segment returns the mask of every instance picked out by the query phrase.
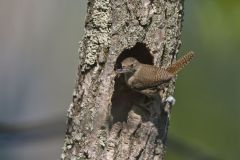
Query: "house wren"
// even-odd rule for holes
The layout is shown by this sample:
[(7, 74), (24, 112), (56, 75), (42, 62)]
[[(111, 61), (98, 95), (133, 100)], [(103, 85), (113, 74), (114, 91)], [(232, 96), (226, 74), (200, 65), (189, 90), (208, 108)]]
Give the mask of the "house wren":
[(122, 66), (122, 68), (115, 71), (118, 73), (123, 73), (125, 78), (125, 80), (128, 86), (133, 89), (149, 97), (153, 96), (159, 93), (160, 90), (164, 88), (177, 73), (186, 65), (190, 62), (194, 55), (194, 53), (193, 52), (189, 52), (178, 60), (173, 64), (170, 66), (166, 68), (162, 68), (151, 65), (145, 64), (140, 63), (138, 60), (132, 57), (129, 57), (125, 59), (121, 62)]

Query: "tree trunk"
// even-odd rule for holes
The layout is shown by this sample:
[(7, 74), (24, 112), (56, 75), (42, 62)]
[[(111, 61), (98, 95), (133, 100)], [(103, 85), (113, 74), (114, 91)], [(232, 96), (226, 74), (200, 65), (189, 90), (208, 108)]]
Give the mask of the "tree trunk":
[[(120, 62), (125, 58), (131, 56), (137, 58), (140, 62), (165, 67), (171, 64), (175, 59), (181, 43), (180, 38), (182, 20), (183, 20), (183, 0), (128, 0), (89, 0), (86, 20), (85, 25), (85, 34), (83, 39), (80, 43), (79, 55), (80, 59), (78, 77), (73, 95), (73, 99), (68, 112), (67, 130), (62, 153), (61, 158), (65, 160), (76, 159), (90, 159), (115, 160), (138, 159), (153, 160), (163, 159), (166, 149), (167, 132), (170, 113), (170, 105), (164, 102), (159, 98), (150, 99), (132, 90), (126, 85), (122, 76), (117, 76), (114, 70), (120, 67)], [(173, 94), (174, 88), (174, 80), (164, 91), (162, 99)]]

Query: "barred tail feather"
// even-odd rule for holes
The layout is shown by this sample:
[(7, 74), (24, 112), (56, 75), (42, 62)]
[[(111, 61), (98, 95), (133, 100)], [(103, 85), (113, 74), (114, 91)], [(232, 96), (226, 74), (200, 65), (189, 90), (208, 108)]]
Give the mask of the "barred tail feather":
[(194, 55), (194, 54), (192, 51), (186, 54), (178, 60), (173, 64), (166, 69), (169, 73), (176, 74), (183, 68), (193, 59)]

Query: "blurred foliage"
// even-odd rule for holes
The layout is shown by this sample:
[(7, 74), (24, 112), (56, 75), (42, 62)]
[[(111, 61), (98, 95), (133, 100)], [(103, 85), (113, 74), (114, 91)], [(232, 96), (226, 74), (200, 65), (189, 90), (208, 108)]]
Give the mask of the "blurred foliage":
[[(185, 0), (185, 10), (182, 39), (183, 44), (181, 54), (193, 49), (196, 54), (195, 60), (179, 75), (176, 85), (176, 95), (177, 102), (173, 109), (171, 124), (169, 131), (170, 137), (167, 155), (167, 160), (187, 160), (214, 159), (235, 160), (240, 159), (240, 126), (238, 123), (240, 120), (240, 109), (239, 104), (240, 86), (239, 61), (240, 57), (239, 53), (240, 47), (240, 1), (234, 0), (230, 1), (224, 0), (204, 0), (200, 1), (194, 0)], [(195, 154), (198, 150), (201, 155)], [(181, 147), (175, 147), (177, 143)], [(194, 152), (191, 148), (195, 148)]]

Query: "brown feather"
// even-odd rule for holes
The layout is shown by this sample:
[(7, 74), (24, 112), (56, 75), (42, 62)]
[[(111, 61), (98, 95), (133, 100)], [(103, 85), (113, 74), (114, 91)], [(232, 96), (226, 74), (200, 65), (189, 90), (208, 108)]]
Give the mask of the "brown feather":
[(190, 52), (186, 54), (178, 60), (173, 64), (166, 69), (169, 73), (171, 73), (175, 75), (176, 74), (183, 68), (193, 59), (194, 55), (194, 53), (192, 52)]
[(164, 69), (154, 66), (150, 65), (142, 64), (140, 68), (135, 72), (133, 76), (129, 79), (128, 84), (134, 88), (137, 89), (142, 89), (154, 87), (158, 86), (163, 83), (170, 80), (174, 75), (173, 75), (169, 73)]

